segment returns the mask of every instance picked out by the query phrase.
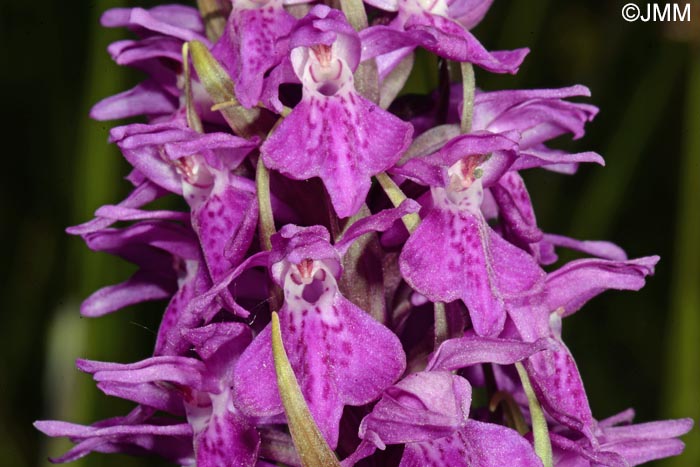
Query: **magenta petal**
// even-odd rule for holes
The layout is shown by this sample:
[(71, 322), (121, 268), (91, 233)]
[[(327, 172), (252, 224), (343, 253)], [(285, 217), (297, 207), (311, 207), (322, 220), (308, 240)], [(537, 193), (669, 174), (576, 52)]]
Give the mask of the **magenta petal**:
[[(253, 194), (235, 189), (228, 183), (228, 174), (217, 173), (212, 190), (203, 201), (188, 199), (192, 207), (193, 226), (199, 238), (208, 267), (214, 282), (221, 280), (225, 275), (243, 259), (253, 237), (257, 221), (257, 199)], [(242, 236), (240, 246), (226, 258), (225, 251), (229, 242), (236, 236)]]
[(154, 116), (171, 114), (177, 110), (177, 97), (172, 95), (154, 80), (149, 79), (131, 89), (106, 98), (94, 105), (90, 112), (90, 117), (99, 121), (127, 118), (141, 115)]
[(538, 167), (542, 167), (548, 170), (568, 175), (574, 174), (578, 168), (579, 163), (595, 163), (604, 166), (605, 162), (601, 155), (593, 152), (570, 153), (562, 150), (552, 149), (543, 145), (539, 145), (531, 148), (524, 149), (520, 152), (519, 157), (513, 165), (512, 170), (521, 170)]
[[(145, 179), (142, 183), (138, 184), (134, 190), (122, 201), (114, 207), (128, 209), (139, 208), (167, 194), (167, 191)], [(99, 215), (97, 218), (79, 225), (67, 228), (66, 232), (73, 235), (83, 235), (107, 228), (121, 218), (113, 219), (100, 218)]]
[[(268, 324), (255, 338), (242, 354), (235, 366), (233, 380), (233, 388), (236, 405), (248, 416), (267, 417), (283, 413), (283, 409), (278, 389), (272, 354), (271, 333), (271, 328)], [(285, 348), (289, 354), (289, 350), (285, 344)]]
[(154, 356), (167, 355), (183, 355), (190, 350), (190, 343), (184, 339), (183, 332), (199, 325), (202, 318), (203, 313), (188, 309), (189, 303), (197, 296), (210, 288), (211, 284), (209, 276), (201, 262), (197, 261), (186, 261), (184, 277), (179, 278), (179, 289), (172, 297), (165, 311), (158, 330), (154, 352)]
[(495, 73), (508, 73), (515, 74), (525, 57), (529, 53), (529, 49), (525, 48), (511, 51), (500, 51), (490, 52), (486, 50), (472, 34), (459, 24), (448, 18), (426, 13), (422, 15), (412, 15), (406, 23), (405, 29), (416, 42), (428, 50), (442, 57), (461, 62), (468, 62)]
[(458, 22), (467, 29), (471, 29), (479, 24), (490, 8), (494, 0), (454, 0), (448, 4), (448, 16)]
[(559, 343), (555, 349), (544, 351), (529, 358), (526, 365), (531, 380), (539, 401), (544, 409), (559, 422), (581, 433), (593, 441), (595, 424), (582, 380), (575, 362), (568, 349), (564, 344)]
[(263, 145), (261, 151), (266, 165), (294, 179), (303, 180), (318, 176), (324, 183), (339, 217), (347, 217), (356, 213), (364, 201), (371, 184), (370, 177), (391, 167), (401, 156), (411, 142), (412, 126), (401, 120), (354, 93), (343, 95), (313, 97), (301, 101)]
[(565, 437), (555, 433), (550, 432), (550, 438), (552, 443), (555, 465), (565, 467), (588, 467), (592, 466), (621, 467), (630, 467), (626, 460), (616, 453), (608, 451), (595, 450), (591, 448), (589, 443), (575, 442)]
[(431, 211), (405, 245), (399, 260), (402, 275), (413, 288), (433, 301), (450, 302), (461, 298), (469, 309), (472, 322), (477, 333), (482, 336), (495, 336), (503, 329), (508, 301), (534, 293), (543, 283), (544, 273), (527, 253), (502, 239), (483, 220), (467, 213), (454, 213), (436, 208)]
[(108, 46), (108, 51), (117, 64), (124, 66), (133, 66), (138, 68), (141, 62), (160, 59), (167, 59), (182, 62), (182, 41), (174, 38), (159, 36), (155, 36), (141, 40), (125, 40), (114, 42)]
[(287, 41), (283, 38), (289, 34), (296, 21), (294, 17), (285, 11), (280, 2), (269, 2), (263, 8), (236, 9), (230, 16), (223, 36), (212, 49), (212, 53), (226, 66), (235, 84), (235, 95), (244, 107), (250, 108), (257, 104), (261, 97), (266, 72), (282, 61), (287, 50)]
[[(215, 323), (199, 328), (188, 330), (184, 333), (186, 337), (195, 347), (197, 354), (205, 360), (209, 364), (208, 360), (214, 357), (216, 353), (225, 348), (232, 343), (240, 344), (235, 347), (244, 347), (248, 345), (252, 339), (250, 328), (241, 323), (225, 322)], [(231, 361), (231, 359), (226, 360)]]
[[(161, 21), (176, 27), (188, 29), (202, 33), (204, 33), (204, 29), (200, 13), (196, 8), (179, 5), (162, 5), (146, 10), (154, 20)], [(131, 21), (132, 8), (114, 8), (104, 12), (99, 22), (105, 27), (129, 27), (135, 25)]]
[(517, 245), (526, 248), (532, 243), (542, 240), (543, 234), (537, 227), (534, 210), (532, 206), (529, 194), (523, 180), (517, 172), (509, 171), (501, 177), (497, 184), (491, 187), (491, 191), (497, 203), (503, 223), (504, 236)]
[(114, 419), (90, 426), (86, 426), (57, 421), (38, 421), (33, 425), (48, 436), (57, 437), (69, 437), (77, 443), (75, 447), (63, 456), (50, 460), (55, 463), (62, 463), (74, 461), (92, 452), (138, 454), (157, 454), (179, 464), (188, 465), (192, 463), (192, 449), (191, 444), (192, 430), (188, 424), (168, 420), (164, 420), (159, 424), (120, 424), (121, 419)]
[[(462, 245), (461, 239), (466, 237), (453, 226), (460, 223), (459, 219), (451, 213), (443, 210), (434, 208), (430, 210), (412, 236), (407, 241), (401, 253), (399, 261), (402, 275), (413, 288), (433, 301), (450, 302), (461, 298), (462, 292), (460, 286), (465, 280), (465, 269), (462, 255), (467, 253)], [(478, 237), (469, 241), (475, 240), (478, 242)]]
[(400, 467), (424, 467), (430, 465), (442, 465), (454, 467), (501, 467), (505, 466), (514, 467), (541, 467), (542, 463), (535, 453), (529, 442), (514, 430), (503, 426), (470, 420), (465, 427), (449, 436), (432, 441), (408, 444), (401, 462)]
[[(554, 104), (558, 103), (573, 106), (584, 105), (579, 109), (591, 113), (590, 118), (595, 114), (596, 108), (585, 104), (567, 103), (560, 100), (567, 98), (581, 96), (589, 97), (591, 93), (587, 87), (580, 85), (575, 85), (569, 87), (553, 89), (540, 89), (508, 90), (485, 92), (477, 91), (475, 97), (475, 113), (473, 123), (475, 128), (486, 129), (497, 122), (499, 127), (510, 120), (509, 116), (516, 116), (523, 112), (527, 112), (530, 104), (541, 105), (550, 103)], [(533, 125), (541, 124), (543, 120), (538, 118), (529, 122), (527, 128)], [(507, 129), (518, 129), (517, 125), (508, 125)], [(542, 111), (539, 115), (547, 119), (547, 113)], [(494, 128), (495, 132), (501, 128)]]
[(467, 336), (461, 338), (449, 339), (443, 342), (428, 363), (427, 370), (455, 370), (482, 363), (493, 363), (501, 365), (513, 364), (551, 346), (550, 340), (544, 338), (532, 343), (523, 342), (518, 340), (495, 338), (487, 338), (475, 336)]
[(182, 394), (171, 388), (170, 389), (151, 383), (141, 383), (135, 384), (110, 381), (105, 381), (95, 384), (104, 394), (133, 402), (178, 416), (184, 415), (184, 410)]
[[(334, 328), (332, 324), (321, 322), (321, 335), (328, 333), (329, 337), (325, 344), (327, 352), (330, 346), (337, 345), (342, 353), (334, 352), (333, 358), (335, 362), (334, 368), (339, 373), (334, 375), (337, 381), (338, 390), (344, 403), (351, 405), (362, 405), (370, 402), (378, 396), (402, 374), (406, 365), (404, 352), (398, 338), (389, 329), (378, 323), (368, 314), (343, 297), (339, 293), (332, 309), (334, 317), (331, 321), (337, 320)], [(335, 331), (336, 335), (334, 339), (330, 337)], [(371, 353), (366, 351), (372, 349)]]
[[(210, 43), (203, 34), (201, 23), (195, 24), (196, 23), (181, 25), (171, 19), (170, 14), (158, 14), (156, 9), (148, 10), (140, 8), (133, 8), (130, 12), (128, 24), (129, 27), (141, 27), (148, 31), (159, 33), (163, 35), (180, 39), (184, 41), (198, 40), (207, 44)], [(105, 15), (103, 15), (103, 25), (105, 20)]]
[(170, 277), (172, 267), (164, 267), (172, 260), (171, 255), (185, 259), (198, 259), (198, 253), (196, 244), (193, 240), (191, 230), (175, 223), (158, 221), (142, 222), (121, 229), (109, 228), (85, 235), (84, 239), (89, 248), (95, 251), (103, 251), (120, 256), (152, 272), (159, 277)]
[(411, 199), (405, 199), (400, 206), (394, 209), (387, 209), (371, 216), (360, 219), (351, 225), (344, 234), (341, 240), (336, 243), (335, 247), (342, 256), (356, 239), (367, 233), (374, 232), (382, 232), (388, 229), (400, 218), (408, 214), (420, 211), (420, 205), (415, 201)]
[(636, 466), (654, 460), (681, 454), (684, 448), (684, 443), (674, 438), (684, 435), (692, 429), (694, 422), (688, 418), (684, 419), (659, 421), (626, 426), (610, 427), (603, 429), (604, 435), (601, 439), (603, 443), (602, 448), (616, 453), (622, 456), (630, 466)]
[(398, 10), (398, 6), (399, 2), (398, 0), (369, 0), (364, 3), (366, 3), (382, 10), (387, 11), (394, 12)]
[[(501, 177), (510, 167), (516, 159), (517, 139), (517, 133), (509, 132), (502, 134), (497, 134), (483, 131), (461, 135), (450, 140), (437, 151), (426, 156), (413, 158), (401, 165), (392, 169), (392, 173), (403, 175), (413, 179), (425, 185), (444, 187), (447, 180), (444, 171), (457, 162), (468, 156), (491, 154), (489, 158), (480, 165), (483, 171), (482, 184), (487, 187), (498, 181)], [(430, 165), (441, 168), (442, 174), (430, 169)]]
[(89, 317), (99, 317), (137, 303), (168, 298), (175, 292), (174, 284), (167, 281), (158, 281), (151, 275), (143, 271), (137, 271), (132, 277), (122, 283), (101, 288), (89, 296), (81, 305), (81, 315)]
[[(405, 357), (398, 338), (390, 331), (336, 292), (333, 302), (323, 305), (309, 305), (303, 309), (290, 310), (286, 303), (280, 312), (280, 322), (283, 341), (304, 396), (314, 418), (327, 441), (333, 448), (337, 444), (339, 421), (344, 405), (363, 405), (373, 400), (399, 377), (405, 367)], [(234, 380), (237, 404), (250, 415), (261, 416), (273, 415), (282, 411), (281, 404), (277, 390), (271, 349), (269, 325), (243, 353), (235, 369)]]
[(110, 132), (110, 140), (118, 145), (126, 159), (140, 172), (153, 182), (173, 193), (182, 194), (182, 185), (181, 176), (176, 169), (175, 165), (163, 157), (161, 145), (171, 142), (191, 138), (194, 133), (190, 130), (173, 123), (155, 124), (156, 125), (136, 124), (113, 128)]
[(96, 217), (101, 217), (113, 221), (127, 221), (150, 220), (155, 220), (155, 219), (176, 221), (187, 224), (191, 217), (185, 212), (165, 210), (151, 210), (153, 211), (110, 205), (104, 205), (95, 211)]
[(525, 102), (506, 110), (489, 123), (487, 128), (491, 131), (499, 132), (509, 130), (517, 130), (522, 134), (521, 148), (529, 148), (535, 146), (565, 133), (571, 133), (575, 139), (583, 136), (585, 124), (593, 119), (597, 112), (597, 107), (585, 104), (568, 102), (560, 99), (538, 99)]
[(546, 298), (545, 302), (548, 310), (555, 310), (559, 308), (564, 308), (563, 316), (567, 316), (577, 311), (589, 300), (608, 289), (627, 290), (638, 290), (645, 285), (645, 276), (653, 274), (655, 266), (659, 259), (658, 255), (625, 261), (615, 261), (592, 259), (572, 261), (548, 276), (546, 288)]
[[(335, 43), (337, 48), (335, 52), (348, 64), (351, 72), (355, 71), (360, 62), (362, 45), (357, 32), (348, 22), (343, 12), (323, 4), (316, 4), (305, 17), (298, 21), (290, 40), (289, 49), (300, 47), (312, 47), (320, 44), (331, 45)], [(297, 75), (301, 78), (301, 70), (297, 69)]]
[(410, 53), (417, 45), (416, 40), (407, 33), (390, 26), (380, 25), (364, 28), (360, 33), (360, 37), (362, 41), (362, 51), (361, 60), (364, 61), (376, 57), (379, 61), (384, 56), (400, 49), (407, 49)]
[(623, 261), (627, 260), (627, 255), (625, 251), (617, 245), (611, 242), (605, 241), (578, 240), (563, 236), (551, 234), (544, 234), (543, 239), (547, 242), (552, 244), (557, 247), (563, 247), (576, 250), (602, 259), (617, 261)]
[(383, 444), (398, 444), (434, 440), (447, 436), (467, 423), (471, 401), (471, 387), (466, 379), (446, 371), (427, 371), (409, 375), (398, 383), (387, 389), (370, 414), (363, 419), (359, 432), (361, 438), (375, 441), (376, 446), (383, 448)]
[(217, 132), (213, 132), (200, 135), (194, 135), (189, 139), (171, 142), (165, 144), (165, 150), (167, 154), (171, 159), (175, 159), (209, 150), (216, 151), (217, 159), (206, 161), (213, 166), (218, 166), (219, 160), (226, 161), (225, 168), (231, 169), (235, 169), (244, 159), (259, 143), (259, 139), (255, 137), (249, 140), (244, 139), (227, 133)]
[(164, 381), (176, 383), (182, 386), (200, 391), (214, 392), (218, 390), (214, 382), (209, 381), (205, 366), (201, 361), (186, 357), (154, 357), (132, 364), (106, 364), (110, 367), (96, 371), (93, 376), (95, 381), (102, 382), (106, 381), (119, 383), (136, 384)]
[(622, 456), (630, 467), (648, 463), (654, 460), (680, 455), (683, 451), (686, 445), (681, 441), (676, 439), (665, 439), (661, 440), (642, 440), (626, 442), (609, 447), (610, 450)]
[(230, 395), (228, 391), (212, 397), (212, 407), (188, 407), (188, 420), (194, 428), (194, 444), (196, 456), (196, 465), (200, 467), (253, 467), (256, 463), (260, 441), (259, 434), (255, 429), (230, 403)]
[[(196, 297), (189, 302), (187, 306), (187, 312), (202, 313), (213, 306), (217, 297), (221, 294), (226, 294), (229, 285), (247, 269), (252, 267), (267, 266), (269, 256), (269, 252), (259, 252), (247, 258), (225, 276), (212, 287), (204, 293)], [(241, 317), (247, 317), (249, 312), (235, 303), (226, 303), (234, 307), (233, 311)]]
[(604, 435), (600, 440), (606, 443), (615, 443), (624, 441), (641, 440), (659, 440), (681, 436), (689, 432), (692, 428), (694, 424), (692, 419), (687, 418), (683, 419), (667, 420), (628, 425), (612, 426), (605, 427), (603, 431)]

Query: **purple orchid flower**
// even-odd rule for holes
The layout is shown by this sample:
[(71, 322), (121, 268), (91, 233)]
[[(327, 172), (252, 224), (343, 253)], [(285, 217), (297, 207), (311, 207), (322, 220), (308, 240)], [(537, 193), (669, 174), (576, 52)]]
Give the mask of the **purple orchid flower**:
[[(103, 288), (91, 295), (82, 305), (82, 313), (87, 316), (99, 316), (138, 302), (157, 299), (170, 298), (158, 331), (154, 355), (181, 355), (188, 351), (190, 345), (182, 336), (182, 331), (201, 325), (215, 310), (211, 308), (193, 314), (187, 307), (191, 300), (209, 290), (212, 284), (198, 245), (195, 234), (189, 227), (190, 215), (184, 212), (161, 210), (142, 210), (137, 208), (162, 196), (166, 191), (146, 179), (125, 200), (117, 205), (106, 205), (96, 211), (96, 218), (84, 224), (68, 229), (69, 233), (82, 235), (89, 247), (119, 255), (142, 266), (140, 270), (124, 283)], [(124, 229), (108, 229), (110, 225), (118, 221), (135, 223)]]
[(373, 26), (362, 31), (363, 52), (362, 61), (377, 57), (378, 68), (382, 79), (407, 55), (420, 46), (442, 57), (455, 61), (472, 63), (489, 71), (499, 73), (515, 73), (529, 51), (525, 48), (511, 51), (488, 52), (468, 30), (480, 22), (493, 0), (435, 0), (431, 1), (415, 0), (372, 0), (367, 2), (381, 9), (398, 12), (395, 18), (386, 26)]
[(252, 240), (257, 220), (257, 205), (254, 186), (250, 181), (236, 176), (232, 172), (257, 145), (255, 140), (248, 141), (226, 133), (209, 133), (204, 135), (191, 130), (179, 118), (171, 122), (150, 125), (134, 124), (113, 129), (111, 133), (111, 140), (119, 146), (126, 159), (154, 183), (169, 191), (182, 195), (191, 207), (192, 225), (199, 238), (212, 279), (217, 282), (234, 266), (242, 260)]
[(399, 260), (402, 275), (415, 290), (433, 301), (449, 302), (460, 299), (467, 305), (474, 328), (480, 336), (497, 336), (503, 328), (509, 303), (517, 298), (536, 293), (542, 288), (544, 273), (529, 254), (507, 242), (488, 226), (481, 210), (485, 188), (500, 178), (514, 161), (516, 143), (503, 136), (485, 133), (465, 135), (454, 139), (433, 155), (412, 159), (402, 166), (401, 174), (409, 174), (414, 166), (421, 167), (431, 163), (440, 168), (448, 167), (449, 183), (437, 184), (444, 169), (432, 180), (421, 177), (431, 185), (432, 204), (428, 208), (421, 224), (408, 240), (401, 253)]
[(300, 20), (290, 39), (291, 63), (303, 86), (302, 100), (263, 144), (260, 150), (266, 166), (298, 181), (320, 176), (329, 194), (335, 211), (341, 217), (347, 217), (356, 213), (364, 202), (371, 184), (370, 177), (393, 166), (410, 143), (412, 132), (411, 126), (360, 96), (354, 88), (352, 75), (360, 61), (360, 39), (341, 13), (326, 6), (316, 5), (304, 19)]
[[(330, 446), (336, 447), (339, 423), (344, 405), (361, 406), (372, 401), (401, 375), (405, 368), (405, 356), (398, 338), (392, 332), (344, 297), (339, 291), (337, 282), (341, 274), (341, 257), (355, 239), (367, 233), (388, 228), (397, 218), (419, 209), (415, 202), (406, 201), (400, 208), (384, 211), (376, 215), (357, 221), (335, 245), (331, 245), (328, 231), (320, 226), (304, 228), (288, 225), (273, 237), (273, 249), (270, 255), (270, 269), (273, 279), (284, 291), (284, 304), (279, 313), (283, 342), (312, 415)], [(277, 388), (271, 349), (271, 333), (269, 324), (245, 351), (235, 369), (236, 397), (245, 413), (254, 416), (271, 416), (284, 412)]]

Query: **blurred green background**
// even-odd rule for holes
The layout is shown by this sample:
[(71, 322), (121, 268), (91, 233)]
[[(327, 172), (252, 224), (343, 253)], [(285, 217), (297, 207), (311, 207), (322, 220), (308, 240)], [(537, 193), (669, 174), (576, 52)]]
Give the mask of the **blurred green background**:
[[(497, 2), (474, 34), (491, 50), (527, 46), (533, 50), (517, 76), (495, 76), (477, 71), (477, 85), (487, 90), (523, 87), (556, 87), (579, 83), (589, 86), (601, 111), (580, 142), (561, 141), (562, 148), (600, 151), (608, 167), (582, 167), (574, 178), (540, 171), (525, 174), (543, 230), (589, 239), (609, 239), (623, 246), (632, 257), (659, 254), (662, 258), (655, 275), (641, 292), (607, 292), (564, 323), (564, 336), (578, 361), (596, 418), (604, 418), (629, 407), (637, 408), (637, 421), (684, 416), (700, 417), (700, 4), (693, 3), (691, 23), (627, 23), (620, 16), (621, 2), (517, 0)], [(35, 419), (56, 418), (85, 423), (127, 412), (129, 405), (99, 394), (88, 376), (78, 373), (72, 364), (77, 357), (128, 362), (149, 356), (159, 316), (160, 307), (135, 307), (95, 320), (79, 318), (78, 303), (97, 287), (125, 279), (132, 267), (106, 255), (89, 252), (80, 240), (64, 234), (64, 227), (88, 220), (100, 204), (121, 200), (129, 185), (121, 179), (129, 168), (114, 148), (106, 144), (109, 128), (117, 122), (91, 122), (86, 115), (93, 102), (134, 85), (142, 76), (112, 64), (105, 50), (108, 43), (128, 36), (128, 32), (102, 29), (97, 22), (102, 11), (113, 6), (152, 6), (156, 2), (94, 1), (60, 2), (36, 0), (0, 3), (0, 43), (4, 155), (0, 202), (2, 246), (0, 336), (4, 350), (0, 357), (0, 464), (10, 466), (46, 466), (48, 455), (60, 455), (70, 443), (46, 439), (31, 427)], [(126, 466), (165, 465), (156, 460), (93, 454), (75, 466)], [(697, 427), (686, 439), (688, 452), (679, 460), (656, 465), (700, 466), (700, 439)], [(434, 71), (416, 70), (416, 82), (435, 82)]]

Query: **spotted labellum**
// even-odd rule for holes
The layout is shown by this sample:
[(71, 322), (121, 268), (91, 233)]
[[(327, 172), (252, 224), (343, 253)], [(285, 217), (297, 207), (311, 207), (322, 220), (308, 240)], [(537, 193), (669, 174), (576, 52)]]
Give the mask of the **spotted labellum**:
[[(110, 138), (133, 168), (127, 178), (133, 189), (125, 199), (99, 208), (92, 219), (67, 231), (84, 239), (89, 248), (118, 256), (138, 266), (132, 276), (89, 295), (80, 309), (83, 316), (98, 317), (149, 300), (164, 304), (152, 354), (130, 364), (79, 359), (77, 369), (92, 376), (101, 392), (134, 404), (130, 413), (87, 425), (54, 420), (36, 421), (35, 427), (50, 437), (68, 437), (76, 446), (52, 462), (70, 462), (95, 452), (158, 455), (177, 465), (208, 467), (322, 466), (453, 467), (631, 466), (681, 453), (693, 421), (684, 419), (632, 424), (633, 410), (604, 419), (595, 418), (572, 352), (561, 335), (564, 322), (593, 298), (608, 289), (639, 290), (654, 272), (658, 256), (629, 259), (623, 249), (609, 242), (574, 239), (541, 230), (522, 172), (534, 169), (572, 175), (581, 163), (604, 163), (595, 152), (569, 153), (549, 145), (564, 134), (580, 139), (598, 108), (569, 99), (591, 95), (583, 85), (556, 89), (481, 91), (475, 87), (472, 65), (493, 73), (516, 73), (529, 50), (490, 51), (469, 31), (487, 16), (491, 0), (350, 0), (330, 5), (301, 0), (201, 0), (196, 5), (109, 10), (101, 17), (104, 27), (127, 27), (135, 37), (112, 44), (108, 51), (118, 64), (135, 67), (148, 75), (139, 86), (98, 102), (90, 115), (101, 120), (140, 118), (111, 130)], [(462, 83), (442, 82), (434, 102), (399, 113), (392, 104), (412, 72), (414, 51), (420, 47), (462, 71)], [(575, 249), (584, 257), (563, 264), (556, 256), (559, 248)]]

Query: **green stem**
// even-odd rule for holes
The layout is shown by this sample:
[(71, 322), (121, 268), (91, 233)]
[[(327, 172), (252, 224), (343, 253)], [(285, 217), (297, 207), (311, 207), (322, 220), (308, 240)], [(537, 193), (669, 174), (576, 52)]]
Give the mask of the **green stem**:
[(462, 133), (468, 133), (471, 131), (473, 114), (475, 87), (475, 79), (473, 67), (471, 63), (461, 63), (460, 68), (462, 76), (463, 88), (463, 101), (460, 124), (460, 129)]
[[(271, 242), (271, 237), (276, 232), (273, 213), (271, 205), (269, 172), (265, 166), (262, 157), (259, 156), (256, 169), (256, 190), (259, 212), (259, 231), (260, 243), (263, 250), (270, 251), (272, 247)], [(271, 283), (270, 301), (269, 304), (271, 312), (279, 310), (283, 301), (283, 294), (279, 287), (275, 284)]]
[(189, 43), (184, 43), (182, 47), (183, 68), (183, 72), (185, 79), (185, 86), (186, 116), (189, 127), (199, 133), (203, 133), (204, 132), (201, 120), (194, 107), (191, 80), (191, 74), (189, 62)]
[(521, 362), (516, 362), (515, 365), (521, 380), (522, 385), (528, 400), (534, 437), (534, 441), (535, 451), (542, 461), (544, 467), (553, 467), (553, 457), (551, 443), (549, 436), (548, 427), (544, 414), (531, 385), (529, 378), (525, 369)]
[(449, 336), (449, 328), (446, 315), (445, 304), (441, 302), (434, 302), (434, 327), (435, 341), (434, 348), (437, 349), (443, 341), (444, 342)]
[[(383, 172), (376, 175), (376, 177), (380, 184), (394, 206), (398, 207), (407, 197), (390, 177), (385, 173)], [(413, 233), (420, 223), (420, 218), (417, 213), (412, 213), (401, 217), (404, 224), (410, 233)]]
[(261, 246), (267, 251), (271, 250), (271, 236), (276, 232), (274, 222), (274, 218), (271, 205), (269, 172), (265, 166), (261, 157), (259, 156), (256, 169), (256, 190), (259, 208), (259, 229)]

